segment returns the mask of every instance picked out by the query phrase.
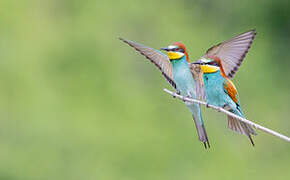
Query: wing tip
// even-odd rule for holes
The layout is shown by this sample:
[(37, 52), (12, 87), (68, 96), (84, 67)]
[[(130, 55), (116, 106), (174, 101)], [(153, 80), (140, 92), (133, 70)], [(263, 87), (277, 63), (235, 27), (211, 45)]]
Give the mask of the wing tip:
[(174, 81), (173, 80), (170, 75), (163, 71), (162, 66), (161, 68), (160, 64), (156, 63), (157, 62), (153, 60), (147, 55), (149, 54), (143, 53), (145, 52), (141, 50), (139, 46), (146, 47), (147, 49), (154, 50), (154, 49), (141, 44), (139, 44), (135, 42), (128, 40), (125, 39), (121, 37), (119, 37), (117, 38), (127, 44), (133, 48), (147, 59), (151, 62), (160, 70), (161, 70), (162, 73), (165, 78), (172, 86), (172, 87), (176, 89), (176, 85)]
[(256, 28), (251, 28), (253, 29), (248, 30), (248, 32), (253, 31), (251, 32), (256, 33)]
[[(252, 32), (253, 36), (252, 37), (252, 41), (257, 35), (257, 33), (256, 28), (254, 28), (248, 31)], [(252, 43), (252, 42), (251, 41), (251, 43)]]
[(251, 136), (252, 135), (248, 135), (248, 137), (253, 147), (255, 147), (255, 144)]
[(128, 40), (125, 39), (121, 37), (118, 37), (119, 40), (124, 42), (127, 43), (128, 43)]
[(249, 29), (249, 30), (242, 33), (240, 35), (242, 34), (249, 33), (253, 34), (254, 36), (257, 35), (257, 31), (256, 28), (251, 28), (253, 29)]
[(244, 59), (249, 51), (249, 49), (250, 49), (257, 34), (256, 28), (252, 28), (254, 29), (251, 29), (239, 35), (242, 35), (250, 32), (252, 35), (246, 50), (242, 55), (238, 61), (237, 66), (227, 75), (231, 78), (235, 75), (238, 69), (238, 67), (240, 67)]

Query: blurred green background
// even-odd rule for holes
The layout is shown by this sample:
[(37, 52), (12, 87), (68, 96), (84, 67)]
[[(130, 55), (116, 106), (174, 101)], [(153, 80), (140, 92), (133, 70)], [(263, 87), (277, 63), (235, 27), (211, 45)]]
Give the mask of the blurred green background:
[(201, 0), (159, 1), (149, 0), (143, 1), (127, 0), (117, 1), (83, 0), (1, 0), (0, 5), (0, 151), (0, 180), (49, 180), (53, 179), (122, 180), (164, 179), (168, 180), (211, 179), (246, 179), (281, 180), (290, 179), (290, 147), (288, 143), (260, 131), (254, 139), (257, 146), (253, 148), (247, 138), (228, 130), (225, 115), (204, 108), (204, 117), (212, 148), (206, 151), (198, 141), (190, 113), (182, 103), (161, 90), (170, 87), (156, 68), (131, 48), (118, 40), (119, 36), (133, 40), (155, 48), (163, 47), (175, 41), (181, 41), (186, 44), (192, 60), (199, 58), (210, 46), (253, 28), (257, 29), (258, 35), (234, 81), (238, 89), (242, 106), (248, 119), (290, 136), (289, 106), (290, 96), (290, 60), (290, 35), (290, 5), (289, 0), (279, 1), (268, 0), (260, 1)]

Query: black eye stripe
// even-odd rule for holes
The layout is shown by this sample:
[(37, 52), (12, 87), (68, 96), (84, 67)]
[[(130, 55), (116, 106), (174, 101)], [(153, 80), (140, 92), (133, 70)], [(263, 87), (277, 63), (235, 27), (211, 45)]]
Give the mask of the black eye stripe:
[(210, 61), (212, 62), (203, 63), (206, 64), (215, 66), (219, 66), (217, 62), (215, 61)]
[(185, 52), (184, 49), (180, 48), (175, 48), (174, 51), (179, 52), (185, 53), (183, 52)]

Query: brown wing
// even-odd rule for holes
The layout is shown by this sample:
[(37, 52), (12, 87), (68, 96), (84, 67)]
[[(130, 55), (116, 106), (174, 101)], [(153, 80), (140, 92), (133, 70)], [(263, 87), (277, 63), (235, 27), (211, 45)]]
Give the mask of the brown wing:
[(221, 60), (221, 64), (225, 73), (226, 76), (232, 79), (239, 68), (252, 43), (254, 39), (256, 34), (256, 30), (250, 30), (224, 42), (218, 44), (208, 49), (204, 57), (209, 58), (217, 57)]
[(137, 50), (138, 51), (154, 64), (155, 64), (169, 83), (176, 89), (176, 85), (174, 81), (173, 82), (172, 66), (169, 60), (168, 56), (165, 55), (159, 51), (149, 47), (143, 45), (132, 41), (123, 39), (124, 38), (118, 38), (122, 41), (126, 43)]
[(224, 90), (236, 104), (239, 104), (238, 95), (237, 89), (236, 88), (232, 82), (232, 81), (227, 78), (226, 78), (223, 84), (224, 88)]
[(190, 70), (195, 81), (196, 87), (197, 98), (202, 100), (205, 101), (206, 99), (204, 84), (203, 77), (203, 71), (201, 69), (200, 65), (191, 63), (190, 65), (189, 63)]

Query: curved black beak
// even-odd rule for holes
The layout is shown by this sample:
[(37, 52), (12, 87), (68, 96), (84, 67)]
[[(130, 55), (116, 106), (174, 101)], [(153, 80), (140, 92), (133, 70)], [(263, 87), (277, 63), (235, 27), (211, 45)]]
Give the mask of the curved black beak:
[(202, 64), (204, 63), (200, 60), (196, 60), (198, 61), (193, 62), (193, 64)]
[(159, 48), (161, 49), (159, 50), (170, 51), (170, 48), (166, 47), (162, 48)]

